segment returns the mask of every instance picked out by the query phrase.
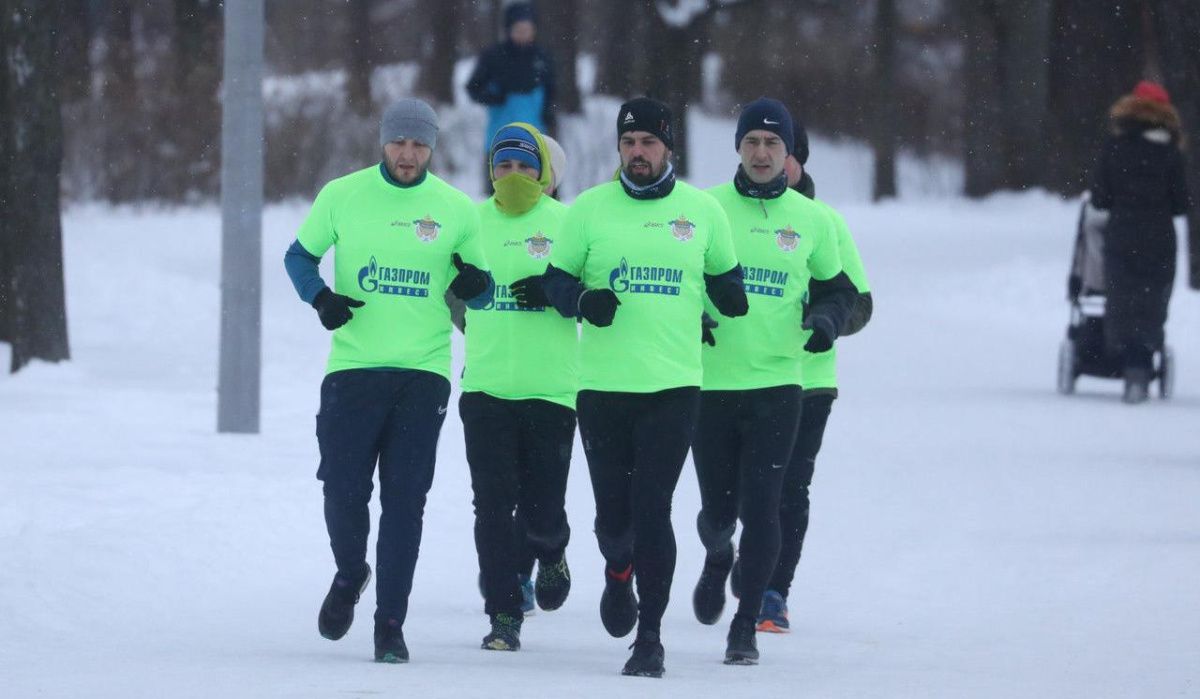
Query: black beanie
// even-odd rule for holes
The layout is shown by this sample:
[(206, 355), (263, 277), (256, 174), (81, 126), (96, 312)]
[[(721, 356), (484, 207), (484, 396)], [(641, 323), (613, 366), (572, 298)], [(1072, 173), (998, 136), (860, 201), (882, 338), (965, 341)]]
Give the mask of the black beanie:
[(809, 157), (809, 144), (807, 132), (802, 122), (798, 119), (793, 119), (794, 137), (794, 144), (791, 153), (801, 165), (805, 165)]
[(669, 150), (673, 150), (673, 117), (670, 109), (666, 104), (647, 97), (639, 97), (624, 103), (620, 108), (617, 118), (617, 132), (618, 138), (624, 133), (632, 131), (643, 131), (651, 133), (660, 139)]
[(739, 116), (735, 138), (735, 150), (740, 149), (740, 143), (747, 132), (754, 130), (765, 130), (776, 134), (782, 139), (789, 154), (793, 154), (794, 146), (794, 128), (792, 118), (786, 107), (780, 102), (771, 98), (761, 97), (745, 106)]
[(515, 23), (522, 21), (528, 21), (535, 22), (535, 15), (534, 10), (531, 4), (524, 2), (518, 2), (508, 6), (505, 10), (504, 21), (506, 30), (510, 30)]

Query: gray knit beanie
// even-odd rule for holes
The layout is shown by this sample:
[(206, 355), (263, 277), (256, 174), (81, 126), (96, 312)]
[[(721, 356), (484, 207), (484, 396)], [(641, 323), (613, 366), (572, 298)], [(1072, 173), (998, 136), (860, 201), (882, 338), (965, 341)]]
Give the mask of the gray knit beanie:
[(381, 147), (390, 142), (410, 138), (428, 146), (432, 149), (436, 144), (438, 129), (436, 113), (428, 104), (421, 100), (413, 98), (401, 98), (388, 107), (383, 116), (380, 127), (380, 141)]

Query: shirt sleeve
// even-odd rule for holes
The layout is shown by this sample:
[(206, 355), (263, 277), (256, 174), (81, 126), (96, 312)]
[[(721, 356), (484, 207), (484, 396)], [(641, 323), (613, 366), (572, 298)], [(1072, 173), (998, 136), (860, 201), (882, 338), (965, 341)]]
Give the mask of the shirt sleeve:
[(813, 279), (820, 281), (828, 280), (843, 272), (843, 264), (839, 253), (837, 225), (834, 212), (821, 205), (824, 210), (821, 213), (825, 220), (826, 225), (822, 228), (815, 242), (813, 251), (808, 260), (808, 266)]
[(454, 251), (458, 253), (466, 263), (472, 264), (486, 271), (488, 267), (480, 235), (480, 221), (477, 209), (468, 201), (464, 207), (462, 231)]
[(738, 263), (735, 252), (728, 218), (723, 208), (711, 195), (706, 194), (710, 201), (710, 219), (712, 223), (712, 231), (705, 254), (704, 273), (710, 275), (716, 275), (724, 273), (735, 267)]
[(582, 279), (587, 257), (587, 244), (585, 228), (587, 203), (577, 203), (569, 207), (562, 223), (559, 234), (552, 247), (549, 264), (558, 269), (578, 278)]
[(321, 258), (337, 241), (337, 234), (333, 217), (333, 208), (332, 201), (335, 197), (328, 184), (318, 194), (312, 206), (297, 235), (297, 240), (304, 249), (314, 257)]
[(855, 242), (850, 233), (847, 223), (841, 214), (831, 208), (830, 212), (837, 232), (838, 252), (843, 269), (854, 284), (859, 293), (866, 293), (870, 291), (870, 287), (862, 261)]

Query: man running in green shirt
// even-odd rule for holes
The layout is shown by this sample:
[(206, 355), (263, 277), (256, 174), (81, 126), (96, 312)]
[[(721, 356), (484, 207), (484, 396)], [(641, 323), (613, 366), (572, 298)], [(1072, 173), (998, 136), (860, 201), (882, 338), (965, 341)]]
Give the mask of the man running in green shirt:
[(492, 140), (490, 169), (495, 194), (480, 205), (481, 242), (497, 285), (493, 303), (466, 311), (466, 358), (460, 406), (474, 495), (476, 548), (491, 631), (483, 640), (483, 649), (518, 651), (523, 617), (521, 577), (527, 580), (534, 557), (540, 561), (534, 594), (543, 610), (557, 609), (567, 598), (571, 580), (564, 552), (570, 535), (564, 503), (575, 425), (577, 327), (575, 321), (548, 310), (540, 279), (552, 250), (558, 243), (566, 207), (542, 192), (551, 183), (550, 154), (541, 134), (530, 124), (514, 123), (502, 127)]
[[(490, 303), (492, 286), (480, 244), (478, 212), (468, 197), (427, 171), (437, 136), (437, 117), (423, 101), (403, 98), (389, 107), (381, 120), (380, 139), (383, 155), (381, 163), (331, 181), (320, 191), (284, 261), (299, 296), (315, 308), (322, 324), (333, 333), (316, 425), (321, 458), (317, 476), (323, 483), (325, 519), (337, 570), (318, 617), (320, 635), (335, 641), (345, 635), (353, 620), (353, 609), (372, 572), (366, 560), (372, 478), (378, 464), (381, 511), (376, 556), (375, 660), (382, 662), (407, 662), (409, 656), (402, 632), (421, 536), (424, 504), (433, 476), (437, 441), (450, 393), (450, 316), (443, 297), (447, 289), (473, 307)], [(336, 249), (332, 291), (320, 277), (317, 262), (331, 248)]]
[(746, 314), (747, 302), (725, 215), (710, 195), (675, 179), (670, 159), (673, 144), (672, 115), (663, 103), (640, 97), (622, 105), (617, 116), (618, 149), (622, 163), (619, 179), (582, 192), (569, 210), (545, 274), (544, 287), (550, 303), (565, 317), (581, 316), (579, 422), (596, 504), (595, 532), (607, 567), (599, 613), (610, 635), (622, 637), (638, 626), (632, 654), (622, 672), (627, 675), (661, 677), (664, 657), (660, 628), (674, 571), (677, 550), (670, 518), (672, 497), (693, 436), (703, 372), (695, 333), (706, 293), (721, 314), (732, 317)]
[[(790, 630), (787, 603), (788, 594), (801, 553), (808, 526), (810, 507), (809, 490), (828, 417), (838, 392), (836, 376), (836, 347), (820, 353), (805, 352), (801, 363), (804, 380), (803, 406), (800, 426), (784, 481), (780, 510), (782, 541), (779, 558), (763, 596), (758, 621), (758, 631), (783, 633)], [(807, 135), (802, 124), (795, 120), (794, 147), (786, 163), (789, 186), (828, 209), (837, 226), (839, 250), (844, 269), (856, 288), (855, 303), (841, 330), (841, 336), (854, 334), (864, 327), (872, 315), (873, 300), (863, 264), (856, 245), (842, 216), (826, 204), (815, 199), (815, 184), (805, 168), (809, 152)]]
[[(739, 550), (741, 601), (729, 627), (725, 660), (726, 664), (756, 664), (759, 656), (754, 635), (761, 598), (780, 548), (779, 506), (781, 487), (801, 416), (801, 358), (805, 350), (822, 351), (831, 347), (853, 302), (853, 288), (842, 269), (834, 223), (825, 208), (788, 189), (784, 165), (792, 144), (793, 130), (790, 112), (777, 100), (760, 98), (742, 109), (734, 140), (742, 161), (732, 182), (709, 190), (729, 216), (735, 250), (745, 272), (745, 287), (752, 300), (749, 314), (711, 328), (711, 340), (703, 351), (704, 378), (697, 437), (692, 448), (703, 503), (697, 526), (708, 556), (693, 596), (694, 613), (703, 624), (716, 624), (725, 604), (725, 582), (735, 560), (731, 538), (739, 517), (743, 524)], [(815, 283), (810, 304), (803, 306), (812, 279)]]

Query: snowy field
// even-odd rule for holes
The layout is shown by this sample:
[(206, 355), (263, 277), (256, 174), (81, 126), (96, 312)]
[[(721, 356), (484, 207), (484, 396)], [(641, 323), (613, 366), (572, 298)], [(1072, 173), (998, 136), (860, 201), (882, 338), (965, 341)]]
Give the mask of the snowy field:
[[(478, 650), (487, 623), (476, 588), (469, 480), (454, 402), (443, 432), (406, 633), (412, 664), (392, 667), (371, 662), (373, 590), (364, 595), (355, 627), (337, 644), (318, 637), (315, 616), (333, 570), (322, 519), (314, 420), (328, 339), (312, 310), (296, 299), (280, 264), (308, 203), (270, 207), (265, 220), (262, 435), (215, 435), (218, 305), (219, 216), (214, 208), (129, 210), (78, 205), (65, 218), (66, 272), (73, 361), (0, 376), (0, 571), (0, 694), (6, 697), (658, 696), (939, 697), (1158, 697), (1200, 695), (1200, 298), (1179, 286), (1167, 331), (1178, 357), (1177, 397), (1133, 407), (1120, 404), (1118, 382), (1083, 379), (1074, 398), (1054, 394), (1055, 356), (1068, 314), (1063, 295), (1076, 206), (1041, 194), (997, 196), (979, 203), (924, 194), (879, 207), (862, 201), (870, 161), (861, 151), (818, 142), (811, 162), (819, 190), (842, 208), (861, 246), (877, 299), (875, 318), (863, 333), (842, 343), (842, 397), (836, 402), (815, 478), (813, 524), (792, 599), (792, 635), (760, 635), (761, 666), (731, 668), (721, 663), (730, 608), (717, 627), (702, 627), (692, 617), (689, 598), (703, 559), (693, 526), (699, 497), (688, 465), (674, 501), (680, 563), (664, 625), (667, 673), (663, 680), (619, 677), (630, 639), (609, 639), (597, 618), (602, 565), (591, 531), (593, 507), (581, 449), (577, 448), (568, 494), (574, 588), (564, 609), (531, 617), (516, 655)], [(699, 162), (701, 185), (728, 178), (734, 161), (726, 124), (712, 124), (718, 154)]]

